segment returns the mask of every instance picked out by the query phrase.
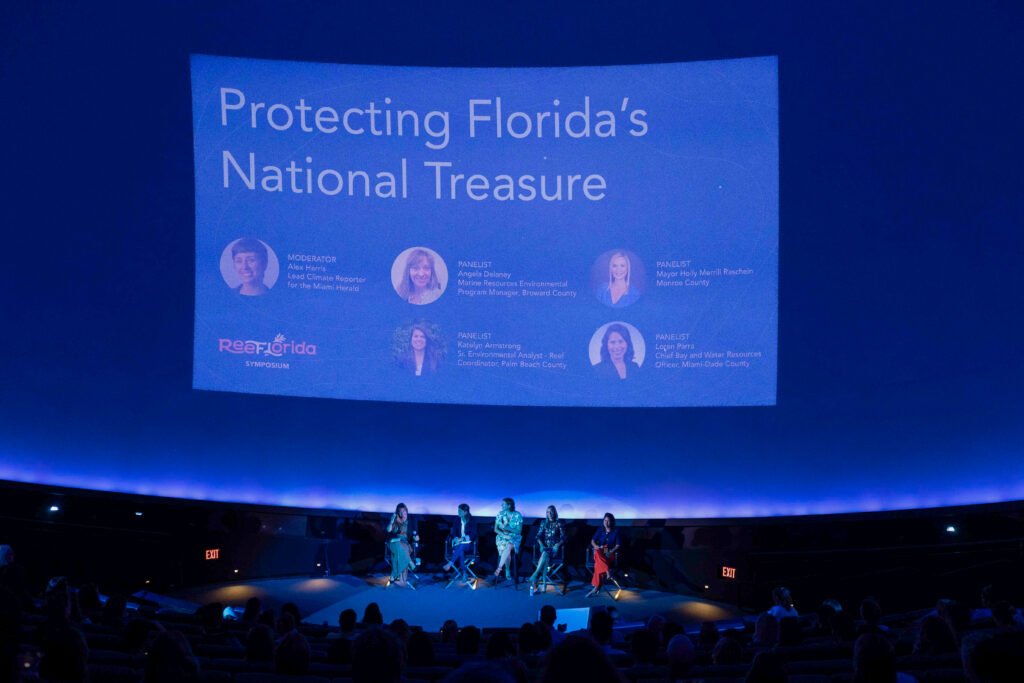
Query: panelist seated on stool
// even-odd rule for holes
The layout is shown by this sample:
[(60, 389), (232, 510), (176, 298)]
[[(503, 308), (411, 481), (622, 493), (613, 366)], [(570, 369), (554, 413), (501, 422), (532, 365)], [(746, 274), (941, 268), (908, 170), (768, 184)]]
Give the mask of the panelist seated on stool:
[(605, 579), (609, 580), (619, 586), (612, 573), (621, 547), (619, 533), (615, 526), (615, 517), (610, 513), (606, 513), (602, 522), (602, 527), (597, 530), (592, 539), (589, 551), (592, 551), (593, 574), (591, 582), (593, 587), (586, 597), (591, 597), (598, 594)]
[(410, 572), (414, 578), (418, 578), (413, 571), (416, 565), (415, 552), (419, 544), (419, 538), (415, 522), (411, 520), (407, 508), (404, 503), (400, 503), (386, 528), (385, 555), (385, 562), (390, 568), (390, 574), (388, 584), (394, 583), (403, 587), (413, 587), (406, 581)]
[(558, 518), (558, 514), (554, 505), (549, 505), (546, 511), (546, 519), (541, 523), (536, 540), (535, 569), (530, 578), (530, 591), (532, 596), (537, 589), (538, 580), (542, 581), (545, 592), (553, 574), (559, 571), (564, 564), (564, 553), (566, 538), (564, 522)]
[(502, 502), (502, 509), (495, 518), (494, 528), (496, 535), (496, 544), (499, 556), (498, 566), (494, 574), (495, 586), (499, 581), (502, 570), (504, 570), (506, 579), (512, 578), (511, 573), (515, 570), (515, 577), (518, 584), (517, 563), (514, 556), (518, 554), (522, 536), (523, 517), (521, 513), (516, 511), (514, 500), (506, 497)]
[(470, 567), (476, 556), (477, 533), (476, 526), (473, 522), (468, 504), (459, 504), (458, 512), (459, 518), (451, 527), (448, 536), (446, 547), (446, 563), (442, 569), (447, 572), (455, 569), (457, 573), (453, 581), (461, 577), (468, 579), (467, 573), (476, 578)]

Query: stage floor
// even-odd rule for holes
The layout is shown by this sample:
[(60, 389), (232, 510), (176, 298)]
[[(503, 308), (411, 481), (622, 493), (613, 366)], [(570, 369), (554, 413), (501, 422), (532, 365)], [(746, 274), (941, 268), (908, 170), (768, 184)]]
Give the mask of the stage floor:
[(551, 603), (556, 609), (615, 605), (624, 623), (640, 622), (657, 613), (690, 629), (704, 621), (740, 623), (741, 611), (733, 606), (684, 595), (624, 587), (616, 602), (605, 593), (593, 598), (585, 598), (590, 586), (581, 582), (571, 582), (565, 596), (559, 596), (550, 585), (547, 593), (530, 596), (528, 584), (521, 581), (517, 592), (510, 581), (494, 588), (482, 580), (474, 591), (461, 583), (445, 589), (446, 580), (427, 575), (421, 577), (416, 590), (394, 586), (385, 588), (386, 577), (363, 577), (337, 575), (329, 577), (297, 577), (244, 581), (182, 589), (171, 594), (173, 598), (197, 605), (215, 601), (241, 608), (249, 597), (260, 597), (265, 609), (279, 610), (285, 602), (295, 602), (307, 623), (337, 625), (340, 612), (347, 608), (355, 609), (360, 619), (368, 603), (376, 602), (380, 607), (386, 623), (398, 618), (431, 631), (439, 630), (446, 619), (454, 619), (460, 626), (505, 627), (536, 621), (541, 606)]

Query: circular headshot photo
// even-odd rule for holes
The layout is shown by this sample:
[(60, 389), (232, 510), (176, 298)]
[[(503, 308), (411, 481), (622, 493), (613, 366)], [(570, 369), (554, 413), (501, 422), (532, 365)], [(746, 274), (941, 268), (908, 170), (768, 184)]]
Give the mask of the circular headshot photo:
[(263, 241), (250, 237), (244, 237), (229, 243), (222, 253), (220, 260), (220, 269), (223, 279), (232, 290), (243, 296), (259, 296), (267, 293), (275, 285), (280, 273), (280, 262), (273, 250)]
[(646, 273), (643, 263), (634, 252), (623, 249), (615, 249), (603, 253), (596, 259), (591, 272), (591, 288), (598, 300), (603, 304), (612, 308), (624, 308), (636, 302), (644, 292), (646, 287)]
[(444, 292), (448, 283), (448, 272), (445, 262), (435, 251), (425, 247), (413, 247), (401, 252), (393, 263), (391, 273), (392, 283), (396, 292), (403, 300), (415, 305), (425, 305), (436, 301)]
[(589, 357), (596, 374), (602, 378), (612, 380), (630, 380), (639, 376), (646, 354), (646, 347), (643, 337), (635, 327), (625, 322), (617, 321), (603, 325), (595, 332), (590, 341), (589, 348)]
[(420, 319), (396, 329), (393, 336), (392, 347), (393, 358), (400, 369), (413, 376), (424, 376), (436, 373), (442, 364), (447, 352), (446, 342), (438, 325), (429, 321)]

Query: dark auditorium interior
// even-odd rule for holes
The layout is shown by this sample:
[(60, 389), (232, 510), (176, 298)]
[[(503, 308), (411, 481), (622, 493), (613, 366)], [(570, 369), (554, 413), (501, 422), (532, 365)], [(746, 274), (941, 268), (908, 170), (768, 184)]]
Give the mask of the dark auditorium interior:
[[(0, 357), (0, 681), (124, 683), (354, 683), (415, 682), (996, 683), (1024, 681), (1024, 197), (1021, 183), (1024, 4), (1004, 0), (952, 3), (637, 0), (630, 2), (202, 1), (12, 0), (0, 7), (0, 137), (5, 156), (3, 345)], [(327, 64), (478, 70), (537, 69), (687, 63), (767, 57), (777, 58), (777, 310), (777, 374), (774, 404), (581, 406), (380, 400), (195, 387), (199, 333), (197, 233), (200, 229), (191, 55)], [(522, 543), (502, 575), (503, 540), (495, 531), (504, 495), (520, 501)], [(558, 503), (564, 533), (548, 575), (539, 567), (548, 503)], [(458, 537), (473, 550), (469, 570), (448, 569)], [(473, 500), (472, 541), (456, 532), (462, 500)], [(601, 545), (607, 507), (619, 540)], [(416, 525), (394, 531), (399, 500)], [(409, 547), (410, 566), (396, 576), (394, 553)]]

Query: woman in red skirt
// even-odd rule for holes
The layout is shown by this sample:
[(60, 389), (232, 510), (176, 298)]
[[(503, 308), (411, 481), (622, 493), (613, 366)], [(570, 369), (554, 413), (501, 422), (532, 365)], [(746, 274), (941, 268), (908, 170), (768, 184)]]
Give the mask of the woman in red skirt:
[(615, 516), (611, 513), (605, 513), (602, 526), (594, 535), (591, 542), (594, 558), (594, 574), (591, 582), (593, 587), (586, 597), (592, 597), (598, 593), (603, 579), (615, 561), (616, 556), (620, 548), (619, 534), (615, 527)]

